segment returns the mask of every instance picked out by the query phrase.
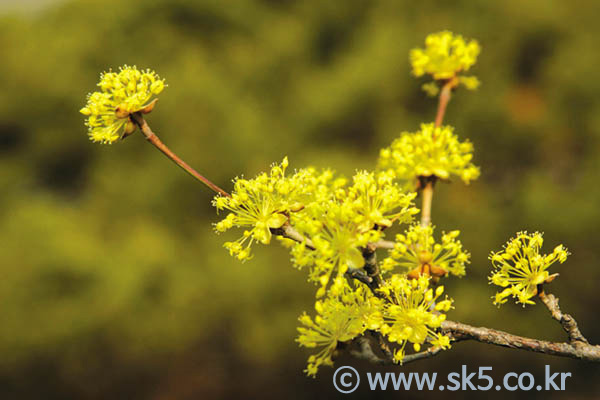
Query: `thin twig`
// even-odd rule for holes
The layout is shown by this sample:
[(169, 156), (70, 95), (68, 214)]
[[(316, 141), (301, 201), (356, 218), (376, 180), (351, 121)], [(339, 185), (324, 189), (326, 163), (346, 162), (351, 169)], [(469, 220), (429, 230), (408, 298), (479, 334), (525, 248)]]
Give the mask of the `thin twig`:
[(583, 336), (578, 327), (578, 325), (574, 318), (570, 315), (562, 312), (558, 304), (559, 300), (558, 298), (551, 294), (547, 294), (541, 289), (538, 296), (539, 296), (543, 304), (547, 307), (551, 314), (552, 318), (559, 322), (567, 334), (568, 334), (569, 342), (578, 342), (588, 344), (587, 339)]
[(389, 344), (385, 339), (383, 335), (381, 332), (375, 331), (370, 331), (372, 336), (376, 339), (379, 345), (379, 347), (385, 356), (390, 359), (393, 359), (393, 351), (390, 349)]
[(146, 139), (170, 159), (192, 176), (207, 186), (214, 191), (226, 197), (231, 197), (230, 194), (225, 191), (199, 173), (190, 166), (169, 149), (158, 137), (151, 129), (140, 112), (130, 114), (131, 120), (139, 127)]
[(525, 350), (552, 355), (579, 359), (596, 362), (600, 362), (600, 346), (592, 345), (583, 342), (563, 343), (552, 342), (518, 336), (505, 332), (493, 329), (482, 327), (475, 327), (462, 323), (447, 320), (442, 323), (441, 330), (443, 334), (449, 334), (454, 340), (475, 340), (480, 342), (508, 348)]
[(394, 249), (395, 245), (395, 242), (391, 241), (383, 240), (379, 240), (370, 244), (376, 248), (387, 249)]
[(274, 228), (270, 229), (272, 234), (284, 237), (295, 241), (299, 243), (304, 243), (306, 247), (311, 250), (315, 250), (314, 244), (310, 239), (305, 237), (300, 233), (293, 228), (287, 221), (282, 227), (278, 228)]
[(393, 359), (379, 357), (373, 350), (369, 341), (367, 337), (361, 336), (356, 339), (352, 342), (358, 345), (358, 349), (351, 348), (349, 352), (351, 355), (359, 359), (365, 360), (378, 365), (389, 365), (393, 364)]
[[(422, 200), (421, 215), (421, 226), (424, 227), (428, 226), (431, 222), (431, 212), (433, 192), (435, 181), (435, 176), (434, 175), (427, 177), (420, 177), (419, 182), (421, 189)], [(446, 81), (441, 90), (439, 97), (435, 121), (435, 128), (440, 127), (442, 124), (448, 104), (451, 98), (451, 93), (458, 83), (457, 77), (454, 77)], [(435, 132), (433, 138), (435, 140)]]
[[(382, 350), (384, 356), (382, 357), (376, 354), (373, 349), (370, 341), (365, 336), (361, 336), (352, 341), (353, 344), (357, 345), (358, 349), (351, 347), (349, 353), (356, 358), (368, 361), (374, 364), (381, 365), (393, 365), (398, 363), (394, 361), (393, 352), (388, 348)], [(404, 365), (413, 362), (433, 357), (440, 353), (442, 349), (438, 346), (433, 346), (424, 351), (407, 355), (406, 354), (399, 365)]]
[(430, 179), (427, 179), (424, 187), (423, 188), (421, 193), (422, 197), (421, 220), (421, 226), (424, 227), (428, 226), (431, 222), (431, 209), (432, 205), (433, 189), (435, 181), (431, 176)]
[(438, 106), (436, 114), (435, 127), (440, 127), (443, 121), (446, 109), (451, 97), (451, 93), (458, 83), (458, 80), (455, 76), (447, 81), (443, 86), (440, 93), (439, 98)]
[(362, 254), (365, 261), (363, 268), (366, 271), (367, 275), (373, 279), (373, 282), (369, 286), (374, 294), (379, 297), (382, 294), (375, 290), (384, 284), (382, 279), (377, 261), (375, 249), (372, 245), (368, 245), (367, 247), (363, 249)]
[(438, 346), (433, 346), (424, 351), (413, 354), (405, 355), (402, 361), (402, 365), (421, 360), (433, 357), (441, 352), (442, 348)]
[[(446, 320), (441, 324), (441, 333), (449, 336), (453, 343), (461, 341), (472, 340), (487, 344), (514, 349), (524, 350), (556, 356), (572, 358), (594, 362), (600, 362), (600, 346), (590, 344), (586, 341), (576, 340), (567, 343), (561, 342), (552, 342), (519, 336), (502, 331), (484, 327), (476, 327), (458, 322)], [(390, 350), (384, 352), (384, 358), (375, 354), (369, 342), (364, 336), (357, 339), (360, 349), (351, 351), (353, 356), (381, 365), (389, 365), (394, 364), (393, 355)], [(402, 365), (412, 362), (433, 357), (441, 352), (441, 348), (436, 345), (424, 351), (407, 355), (402, 359)]]
[(365, 271), (358, 269), (349, 267), (346, 273), (347, 276), (353, 279), (355, 279), (361, 282), (370, 287), (373, 283), (373, 278), (367, 275)]

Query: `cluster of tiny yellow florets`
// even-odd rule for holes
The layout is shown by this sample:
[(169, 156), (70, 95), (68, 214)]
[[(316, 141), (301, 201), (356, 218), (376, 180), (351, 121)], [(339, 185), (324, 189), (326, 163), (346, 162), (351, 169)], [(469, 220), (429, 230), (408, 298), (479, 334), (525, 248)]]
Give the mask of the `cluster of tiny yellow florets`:
[(412, 206), (412, 199), (413, 201), (417, 193), (404, 193), (398, 186), (394, 184), (394, 174), (389, 172), (369, 173), (362, 171), (356, 174), (353, 178), (353, 184), (344, 195), (344, 200), (350, 203), (363, 220), (362, 229), (383, 228), (389, 227), (394, 223), (402, 224), (410, 221), (413, 215), (419, 210)]
[(302, 346), (310, 348), (320, 348), (318, 353), (310, 356), (308, 360), (308, 366), (305, 372), (310, 376), (314, 377), (321, 365), (333, 365), (332, 357), (338, 343), (348, 341), (360, 335), (367, 329), (378, 329), (384, 320), (381, 311), (382, 301), (376, 297), (364, 285), (352, 289), (346, 281), (338, 292), (329, 294), (327, 298), (315, 302), (315, 309), (317, 313), (314, 319), (304, 313), (299, 319), (302, 326), (298, 328), (299, 335), (296, 340)]
[(441, 277), (450, 273), (459, 277), (465, 275), (465, 264), (469, 263), (470, 254), (464, 250), (462, 244), (457, 238), (460, 232), (457, 230), (442, 234), (441, 242), (437, 244), (433, 235), (434, 229), (433, 225), (423, 226), (417, 224), (410, 226), (406, 233), (397, 235), (394, 248), (390, 251), (389, 256), (382, 263), (382, 271), (392, 271), (398, 268), (412, 276), (417, 276), (422, 274)]
[(376, 242), (384, 236), (380, 227), (389, 227), (393, 222), (402, 223), (409, 222), (418, 211), (411, 203), (416, 193), (405, 193), (397, 184), (393, 183), (388, 174), (377, 174), (360, 171), (353, 177), (352, 184), (332, 190), (327, 200), (313, 201), (300, 213), (294, 215), (293, 226), (304, 235), (312, 239), (314, 250), (309, 249), (303, 242), (292, 245), (292, 255), (294, 264), (299, 267), (310, 267), (309, 279), (321, 285), (316, 297), (323, 296), (333, 275), (337, 278), (334, 282), (335, 286), (349, 268), (357, 269), (363, 267), (365, 261), (361, 251), (369, 243)]
[(391, 343), (397, 343), (401, 346), (395, 351), (394, 358), (395, 362), (402, 362), (405, 352), (406, 343), (412, 343), (415, 351), (420, 351), (422, 345), (427, 342), (434, 346), (439, 346), (444, 349), (450, 347), (450, 338), (435, 331), (447, 317), (441, 312), (446, 312), (452, 307), (452, 301), (448, 299), (437, 301), (444, 291), (443, 285), (434, 289), (429, 287), (429, 278), (425, 276), (414, 279), (409, 279), (401, 275), (393, 275), (379, 290), (388, 299), (383, 308), (383, 323), (379, 330)]
[(405, 132), (388, 147), (381, 150), (378, 166), (381, 169), (390, 169), (395, 173), (397, 178), (415, 182), (417, 178), (434, 176), (440, 179), (447, 179), (453, 175), (458, 176), (466, 183), (478, 178), (480, 171), (471, 161), (473, 156), (473, 144), (468, 141), (460, 142), (452, 127), (448, 126), (435, 127), (433, 123), (421, 124), (421, 129), (416, 132)]
[(271, 229), (281, 228), (288, 220), (291, 213), (299, 211), (304, 207), (301, 202), (306, 196), (304, 191), (310, 174), (306, 171), (302, 171), (289, 177), (284, 174), (288, 166), (288, 160), (286, 156), (280, 165), (273, 165), (269, 174), (262, 173), (252, 180), (239, 178), (234, 181), (234, 190), (230, 197), (219, 195), (212, 202), (218, 211), (226, 210), (231, 211), (226, 217), (215, 225), (216, 231), (220, 233), (234, 227), (246, 227), (241, 238), (234, 242), (226, 242), (224, 246), (229, 250), (231, 255), (243, 261), (251, 258), (250, 246), (255, 241), (269, 245), (272, 235)]
[(90, 139), (94, 142), (110, 144), (135, 130), (135, 125), (129, 120), (129, 115), (145, 108), (153, 95), (159, 94), (165, 87), (164, 80), (159, 78), (155, 72), (150, 70), (138, 70), (135, 66), (131, 67), (126, 65), (122, 67), (118, 73), (110, 71), (101, 74), (101, 79), (98, 85), (101, 90), (88, 94), (86, 106), (79, 111), (88, 117), (86, 123)]
[(348, 202), (340, 202), (332, 201), (328, 204), (320, 204), (314, 203), (308, 206), (304, 214), (295, 226), (305, 235), (311, 237), (314, 250), (310, 250), (302, 243), (295, 244), (292, 248), (293, 261), (298, 268), (309, 267), (309, 280), (321, 285), (315, 296), (321, 297), (325, 294), (332, 277), (336, 278), (333, 282), (334, 287), (338, 286), (349, 268), (357, 269), (362, 268), (365, 262), (361, 251), (368, 243), (379, 240), (382, 235), (381, 231), (369, 229), (361, 229), (362, 223), (356, 220), (357, 215)]
[(218, 210), (229, 210), (229, 214), (214, 227), (219, 232), (223, 232), (235, 226), (246, 228), (241, 238), (234, 242), (226, 242), (225, 246), (231, 254), (243, 261), (251, 257), (250, 246), (255, 241), (265, 244), (271, 243), (272, 231), (288, 223), (303, 237), (310, 238), (311, 246), (304, 241), (287, 243), (291, 248), (292, 260), (298, 268), (309, 268), (309, 279), (320, 285), (316, 297), (323, 297), (331, 281), (335, 287), (339, 286), (343, 276), (349, 268), (361, 268), (364, 264), (362, 250), (368, 243), (375, 242), (383, 237), (382, 227), (388, 227), (395, 223), (409, 223), (418, 210), (411, 204), (417, 194), (404, 192), (388, 172), (372, 173), (360, 171), (353, 177), (351, 185), (345, 178), (337, 178), (330, 169), (319, 173), (314, 168), (302, 169), (288, 177), (284, 174), (288, 164), (287, 157), (281, 165), (274, 166), (269, 175), (263, 173), (252, 180), (236, 179), (231, 197), (218, 195), (213, 203)]
[[(431, 34), (426, 37), (424, 49), (418, 48), (411, 50), (410, 55), (410, 61), (412, 66), (413, 74), (418, 77), (428, 74), (432, 76), (435, 81), (441, 81), (457, 78), (456, 84), (461, 83), (468, 89), (473, 90), (479, 86), (479, 82), (477, 78), (473, 76), (463, 76), (459, 74), (470, 69), (475, 63), (480, 51), (480, 47), (476, 40), (467, 41), (460, 35), (456, 35), (448, 31), (442, 31), (442, 32)], [(436, 82), (432, 82), (424, 85), (424, 90), (432, 95), (437, 94), (438, 88)]]
[(499, 306), (507, 301), (507, 297), (512, 296), (518, 302), (524, 304), (536, 304), (530, 299), (537, 295), (539, 286), (552, 281), (558, 274), (550, 275), (547, 269), (556, 262), (563, 263), (569, 254), (566, 248), (562, 245), (556, 246), (552, 253), (545, 255), (539, 254), (543, 243), (542, 233), (537, 232), (530, 234), (526, 232), (518, 232), (515, 238), (511, 238), (505, 246), (503, 251), (491, 253), (490, 258), (494, 267), (494, 273), (489, 277), (490, 283), (506, 288), (494, 296), (494, 304)]

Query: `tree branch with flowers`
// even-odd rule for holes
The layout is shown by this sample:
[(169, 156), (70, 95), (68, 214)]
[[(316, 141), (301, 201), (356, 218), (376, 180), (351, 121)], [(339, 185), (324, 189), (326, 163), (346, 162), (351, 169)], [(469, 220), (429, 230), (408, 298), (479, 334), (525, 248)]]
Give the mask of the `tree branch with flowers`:
[[(589, 344), (572, 316), (561, 311), (556, 297), (547, 292), (547, 286), (559, 275), (548, 271), (553, 264), (566, 262), (569, 252), (560, 244), (547, 255), (542, 252), (543, 238), (541, 233), (518, 232), (501, 251), (490, 253), (492, 271), (488, 282), (502, 288), (493, 298), (498, 307), (511, 297), (524, 306), (541, 302), (567, 333), (566, 341), (558, 343), (517, 336), (506, 332), (447, 320), (446, 316), (453, 307), (453, 300), (444, 293), (443, 279), (465, 276), (471, 258), (459, 239), (460, 232), (454, 229), (436, 236), (431, 214), (435, 183), (456, 177), (466, 184), (478, 178), (480, 171), (472, 162), (473, 146), (468, 140), (461, 141), (451, 126), (442, 124), (452, 94), (459, 88), (476, 89), (479, 84), (477, 77), (464, 75), (476, 62), (480, 49), (478, 42), (444, 31), (427, 36), (424, 48), (411, 50), (410, 59), (415, 77), (429, 76), (433, 79), (422, 86), (427, 95), (439, 97), (434, 123), (423, 123), (415, 132), (404, 132), (380, 153), (377, 167), (372, 171), (359, 170), (349, 179), (329, 169), (320, 170), (310, 167), (289, 171), (288, 157), (252, 179), (235, 178), (230, 194), (196, 171), (171, 151), (150, 128), (144, 117), (155, 109), (158, 96), (167, 85), (154, 71), (124, 65), (118, 72), (109, 71), (101, 75), (99, 90), (88, 95), (87, 104), (80, 112), (87, 116), (88, 135), (93, 142), (111, 144), (129, 136), (139, 129), (148, 141), (179, 166), (216, 193), (213, 204), (218, 213), (227, 214), (215, 226), (215, 232), (221, 233), (233, 228), (241, 229), (240, 239), (223, 244), (230, 255), (243, 262), (250, 260), (254, 243), (269, 244), (275, 239), (288, 249), (293, 266), (305, 272), (316, 287), (314, 316), (305, 313), (300, 316), (297, 341), (301, 346), (316, 350), (308, 359), (307, 374), (314, 377), (321, 366), (332, 366), (337, 353), (343, 351), (378, 364), (404, 364), (435, 356), (460, 341), (473, 340), (493, 345), (600, 362), (600, 346)], [(402, 233), (390, 234), (390, 228), (404, 226)], [(420, 210), (414, 205), (418, 195), (421, 199)], [(420, 221), (413, 221), (420, 212)]]

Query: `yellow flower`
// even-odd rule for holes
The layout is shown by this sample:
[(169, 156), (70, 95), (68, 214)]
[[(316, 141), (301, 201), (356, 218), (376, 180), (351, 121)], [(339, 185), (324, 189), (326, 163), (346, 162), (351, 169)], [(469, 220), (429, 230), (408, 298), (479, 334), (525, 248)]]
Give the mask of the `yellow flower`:
[(414, 351), (420, 351), (422, 345), (427, 342), (445, 349), (450, 347), (449, 338), (435, 331), (447, 317), (441, 312), (447, 312), (452, 306), (452, 299), (446, 299), (435, 302), (443, 293), (444, 289), (441, 285), (435, 289), (429, 288), (429, 280), (425, 275), (411, 281), (402, 275), (397, 274), (392, 276), (380, 290), (385, 296), (388, 301), (384, 306), (383, 317), (383, 323), (379, 331), (385, 335), (390, 342), (400, 344), (400, 348), (396, 350), (394, 360), (401, 363), (405, 353), (404, 350), (407, 343), (412, 343)]
[(309, 376), (315, 376), (321, 365), (333, 366), (332, 357), (338, 343), (348, 341), (360, 335), (367, 329), (378, 329), (382, 322), (381, 300), (373, 296), (369, 290), (364, 285), (352, 289), (345, 280), (336, 294), (332, 293), (326, 298), (315, 303), (315, 309), (318, 315), (313, 319), (304, 313), (299, 319), (303, 326), (298, 328), (299, 335), (296, 341), (302, 346), (310, 348), (320, 347), (321, 349), (318, 353), (309, 357), (306, 372)]
[(435, 176), (441, 179), (447, 179), (453, 175), (460, 177), (466, 184), (479, 177), (480, 171), (471, 161), (473, 156), (473, 145), (469, 141), (459, 142), (458, 137), (450, 126), (435, 127), (433, 123), (421, 124), (421, 129), (415, 133), (403, 132), (400, 137), (394, 140), (390, 146), (381, 150), (378, 164), (378, 168), (384, 170), (388, 169), (393, 171), (397, 178), (416, 182), (417, 177), (426, 177)]
[(433, 233), (435, 227), (431, 225), (424, 227), (417, 224), (410, 226), (406, 233), (397, 235), (394, 249), (389, 252), (390, 256), (382, 261), (382, 270), (389, 271), (399, 267), (410, 273), (412, 278), (422, 274), (440, 277), (450, 273), (456, 276), (465, 276), (465, 264), (469, 263), (470, 254), (463, 249), (462, 244), (457, 238), (460, 232), (456, 230), (447, 233), (443, 233), (441, 243), (436, 243)]
[(494, 304), (499, 306), (507, 301), (507, 297), (511, 296), (524, 305), (535, 303), (530, 299), (538, 294), (538, 286), (553, 280), (558, 274), (550, 275), (547, 269), (557, 261), (562, 264), (570, 254), (563, 245), (556, 246), (551, 254), (541, 256), (540, 252), (543, 242), (542, 233), (536, 232), (532, 234), (525, 232), (520, 232), (508, 241), (503, 251), (499, 252), (492, 252), (489, 257), (495, 270), (489, 278), (489, 282), (505, 289), (494, 296)]
[[(321, 285), (317, 293), (317, 297), (321, 297), (326, 294), (327, 286), (334, 277), (341, 279), (350, 267), (356, 269), (362, 268), (365, 263), (361, 249), (370, 242), (374, 242), (380, 239), (382, 235), (380, 231), (364, 229), (361, 217), (357, 221), (357, 215), (350, 202), (341, 202), (333, 200), (328, 203), (314, 203), (308, 206), (301, 217), (305, 217), (305, 221), (298, 221), (296, 225), (300, 231), (309, 234), (316, 250), (312, 251), (307, 249), (301, 244), (295, 247), (304, 249), (304, 253), (311, 251), (309, 279)], [(299, 258), (295, 257), (294, 262)]]
[(297, 211), (304, 206), (299, 202), (305, 197), (306, 181), (311, 172), (301, 171), (289, 177), (285, 176), (285, 171), (288, 165), (288, 160), (286, 156), (281, 164), (272, 166), (270, 174), (263, 173), (250, 180), (239, 178), (234, 181), (234, 190), (230, 198), (218, 194), (212, 202), (218, 211), (227, 210), (231, 211), (226, 217), (215, 225), (215, 230), (220, 233), (234, 227), (249, 227), (238, 241), (225, 243), (225, 247), (229, 250), (231, 254), (243, 261), (251, 258), (250, 247), (253, 242), (257, 241), (263, 244), (269, 244), (272, 236), (271, 229), (281, 228), (288, 220), (290, 213)]
[(393, 183), (391, 175), (383, 173), (377, 174), (360, 171), (353, 177), (352, 185), (346, 187), (336, 184), (329, 188), (320, 184), (314, 187), (315, 197), (308, 203), (303, 211), (293, 215), (291, 219), (292, 225), (305, 236), (311, 238), (315, 249), (311, 250), (301, 243), (292, 247), (293, 262), (299, 267), (310, 266), (309, 279), (321, 285), (317, 292), (317, 298), (324, 295), (332, 278), (341, 278), (351, 268), (357, 269), (363, 267), (365, 261), (361, 251), (368, 243), (380, 240), (383, 236), (382, 227), (390, 227), (394, 222), (401, 223), (410, 222), (418, 210), (412, 205), (415, 193), (405, 193), (397, 184)]
[[(480, 50), (479, 44), (474, 40), (467, 41), (460, 35), (456, 35), (448, 31), (442, 31), (442, 32), (431, 34), (426, 37), (424, 49), (418, 48), (411, 50), (410, 55), (410, 60), (413, 74), (418, 77), (428, 74), (432, 76), (434, 80), (448, 80), (456, 77), (462, 72), (469, 70), (475, 63)], [(472, 90), (478, 88), (479, 82), (476, 77), (470, 76), (462, 76), (458, 78), (458, 83), (464, 84), (466, 88)], [(423, 88), (430, 94), (438, 93), (432, 85), (428, 85)]]
[(159, 94), (165, 87), (164, 80), (159, 78), (155, 72), (150, 70), (139, 70), (135, 67), (124, 65), (118, 73), (110, 71), (101, 74), (101, 79), (98, 85), (101, 90), (88, 94), (86, 106), (79, 111), (88, 117), (86, 123), (91, 141), (106, 144), (111, 144), (117, 140), (135, 131), (135, 126), (129, 118), (130, 114), (141, 110), (149, 106), (149, 102), (153, 95)]
[(394, 184), (394, 173), (390, 171), (374, 173), (368, 173), (365, 171), (359, 171), (353, 178), (353, 185), (348, 189), (347, 200), (351, 202), (357, 213), (357, 218), (363, 218), (363, 229), (382, 228), (390, 227), (395, 222), (399, 224), (411, 221), (413, 216), (420, 211), (411, 204), (417, 193), (405, 193), (398, 185)]
[(302, 169), (288, 177), (285, 173), (288, 162), (286, 157), (281, 165), (273, 166), (269, 175), (264, 173), (253, 179), (236, 179), (231, 197), (216, 196), (212, 204), (219, 210), (227, 210), (231, 213), (214, 226), (217, 232), (223, 232), (233, 227), (247, 227), (240, 240), (224, 243), (231, 255), (243, 261), (251, 258), (250, 247), (254, 241), (269, 245), (274, 230), (288, 223), (302, 236), (311, 240), (311, 247), (304, 242), (281, 241), (290, 249), (294, 265), (300, 268), (309, 267), (309, 280), (320, 285), (316, 297), (323, 297), (328, 290), (338, 290), (340, 281), (349, 268), (360, 269), (365, 263), (362, 251), (368, 243), (377, 241), (383, 237), (382, 228), (391, 226), (395, 222), (399, 224), (409, 222), (418, 211), (412, 202), (417, 194), (404, 192), (400, 186), (393, 182), (393, 175), (387, 172), (371, 173), (360, 171), (353, 177), (351, 186), (346, 179), (337, 177), (329, 169), (318, 173), (314, 168)]

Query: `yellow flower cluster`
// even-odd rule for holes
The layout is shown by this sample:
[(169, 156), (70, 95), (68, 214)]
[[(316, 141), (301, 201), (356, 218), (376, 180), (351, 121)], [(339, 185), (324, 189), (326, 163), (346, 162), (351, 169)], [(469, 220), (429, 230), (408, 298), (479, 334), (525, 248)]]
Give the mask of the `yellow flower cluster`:
[(215, 226), (217, 232), (223, 232), (235, 226), (247, 228), (238, 241), (224, 243), (230, 254), (243, 261), (251, 257), (250, 246), (255, 241), (265, 244), (270, 243), (273, 229), (281, 228), (288, 221), (302, 237), (310, 238), (314, 250), (310, 249), (305, 242), (298, 243), (289, 241), (284, 241), (291, 249), (292, 259), (297, 268), (308, 267), (310, 280), (320, 285), (316, 297), (324, 296), (330, 283), (338, 289), (348, 268), (360, 268), (365, 264), (361, 248), (384, 237), (381, 228), (391, 226), (393, 222), (401, 223), (410, 222), (418, 210), (411, 204), (417, 194), (406, 193), (392, 181), (392, 175), (386, 172), (378, 173), (357, 172), (349, 186), (347, 179), (335, 177), (332, 171), (326, 170), (320, 173), (313, 168), (303, 169), (288, 177), (284, 174), (288, 163), (286, 158), (281, 165), (273, 167), (269, 175), (263, 173), (253, 180), (237, 179), (231, 197), (217, 196), (212, 204), (219, 210), (229, 210), (229, 214)]
[(160, 79), (154, 71), (148, 70), (138, 70), (135, 66), (131, 67), (126, 65), (122, 67), (118, 73), (110, 71), (101, 74), (101, 79), (98, 85), (101, 90), (88, 94), (86, 106), (79, 111), (88, 117), (86, 123), (91, 141), (106, 144), (111, 144), (117, 140), (135, 131), (135, 126), (129, 118), (130, 114), (141, 110), (148, 106), (148, 103), (152, 96), (161, 93), (165, 86), (164, 79)]
[(403, 132), (400, 137), (394, 140), (390, 146), (381, 150), (378, 164), (378, 168), (384, 170), (392, 170), (398, 179), (413, 181), (420, 177), (426, 177), (435, 176), (441, 179), (447, 179), (452, 175), (459, 176), (466, 184), (479, 177), (480, 171), (471, 161), (473, 156), (473, 145), (469, 141), (461, 142), (450, 126), (435, 127), (433, 123), (423, 124), (418, 132)]
[[(450, 339), (435, 332), (445, 318), (442, 313), (450, 308), (451, 302), (447, 300), (438, 301), (444, 288), (430, 289), (427, 276), (419, 276), (411, 282), (404, 273), (393, 275), (381, 289), (381, 298), (376, 297), (365, 285), (350, 286), (346, 273), (350, 268), (354, 271), (363, 267), (365, 263), (363, 252), (368, 245), (384, 237), (383, 229), (398, 223), (408, 223), (418, 211), (412, 204), (416, 193), (407, 193), (394, 181), (395, 173), (388, 171), (373, 173), (358, 171), (350, 181), (338, 177), (330, 170), (319, 172), (312, 168), (300, 170), (287, 177), (285, 173), (288, 163), (286, 157), (281, 164), (273, 166), (269, 174), (262, 174), (251, 180), (237, 179), (231, 197), (217, 196), (213, 203), (219, 210), (226, 210), (230, 213), (215, 226), (220, 233), (236, 226), (247, 228), (239, 241), (225, 243), (231, 254), (242, 260), (250, 258), (250, 245), (255, 241), (266, 244), (270, 242), (274, 230), (288, 223), (306, 240), (298, 242), (281, 239), (290, 249), (293, 262), (297, 267), (309, 269), (309, 279), (318, 285), (316, 306), (317, 316), (313, 319), (306, 315), (301, 316), (298, 341), (304, 347), (321, 347), (320, 351), (309, 358), (306, 372), (313, 377), (321, 365), (332, 365), (332, 356), (338, 344), (355, 338), (367, 329), (378, 330), (402, 346), (396, 354), (396, 360), (401, 361), (406, 343), (411, 342), (416, 350), (426, 342), (447, 349)], [(434, 243), (431, 228), (423, 235), (415, 225), (403, 238), (406, 248), (429, 251), (431, 255), (431, 268), (461, 274), (468, 256), (457, 241), (455, 232), (444, 235), (441, 244)], [(391, 252), (402, 257), (397, 248)]]
[(357, 215), (352, 209), (347, 202), (332, 202), (319, 204), (314, 203), (305, 210), (304, 220), (294, 225), (305, 234), (310, 233), (315, 250), (310, 250), (303, 243), (295, 244), (292, 248), (293, 262), (298, 268), (309, 267), (309, 279), (321, 285), (315, 296), (320, 297), (324, 296), (332, 277), (336, 278), (333, 283), (334, 289), (343, 280), (343, 276), (349, 268), (357, 269), (363, 267), (364, 261), (361, 250), (370, 242), (374, 242), (380, 239), (382, 235), (381, 231), (360, 229), (361, 223), (355, 219)]
[(391, 271), (399, 267), (411, 277), (416, 277), (420, 275), (430, 275), (436, 277), (441, 277), (450, 273), (456, 276), (465, 276), (465, 264), (469, 263), (470, 254), (464, 250), (462, 244), (457, 238), (460, 232), (457, 230), (442, 234), (441, 243), (436, 243), (433, 234), (435, 228), (431, 225), (424, 227), (416, 224), (411, 226), (405, 233), (397, 235), (394, 248), (390, 251), (389, 256), (382, 261), (382, 271)]
[(494, 296), (494, 304), (499, 306), (507, 301), (507, 297), (512, 296), (518, 302), (524, 304), (536, 304), (530, 299), (538, 294), (538, 286), (552, 281), (558, 274), (550, 275), (547, 269), (556, 262), (563, 263), (567, 258), (569, 254), (567, 250), (563, 245), (559, 245), (554, 248), (553, 252), (547, 255), (541, 255), (540, 252), (543, 242), (542, 234), (538, 232), (531, 234), (524, 232), (518, 232), (515, 238), (511, 238), (505, 246), (503, 251), (491, 253), (490, 258), (495, 270), (489, 278), (490, 283), (506, 288)]
[(212, 202), (218, 211), (226, 210), (231, 211), (226, 217), (215, 225), (216, 231), (220, 233), (234, 227), (247, 227), (240, 239), (234, 242), (226, 242), (224, 246), (229, 250), (231, 255), (243, 261), (251, 258), (250, 246), (255, 241), (265, 244), (269, 244), (272, 236), (271, 229), (281, 228), (288, 220), (290, 213), (300, 210), (303, 206), (300, 201), (305, 197), (304, 192), (308, 175), (305, 171), (286, 177), (285, 172), (289, 162), (286, 156), (280, 165), (273, 165), (269, 174), (263, 173), (250, 180), (238, 178), (234, 181), (234, 190), (230, 198), (219, 194)]
[(405, 354), (405, 347), (408, 342), (412, 343), (415, 351), (420, 351), (422, 345), (427, 342), (434, 346), (439, 346), (444, 349), (450, 348), (450, 338), (435, 331), (447, 317), (441, 312), (447, 312), (452, 306), (452, 300), (447, 298), (440, 301), (436, 300), (443, 294), (444, 288), (439, 285), (435, 290), (429, 287), (429, 278), (422, 276), (417, 279), (410, 280), (401, 275), (393, 275), (380, 290), (388, 300), (384, 305), (383, 317), (384, 321), (379, 330), (390, 342), (399, 344), (400, 348), (395, 351), (394, 360), (401, 363)]
[[(424, 49), (418, 48), (411, 50), (410, 54), (410, 58), (413, 74), (418, 77), (428, 74), (432, 76), (434, 80), (447, 80), (458, 77), (458, 83), (464, 84), (467, 89), (474, 90), (479, 86), (479, 82), (475, 76), (457, 76), (462, 72), (469, 70), (475, 63), (480, 51), (480, 47), (476, 40), (467, 41), (460, 35), (456, 35), (448, 31), (442, 31), (442, 32), (431, 34), (426, 37)], [(432, 95), (437, 94), (438, 87), (435, 83), (424, 84), (424, 90)]]
[(310, 356), (308, 360), (308, 366), (305, 372), (310, 376), (314, 377), (321, 365), (333, 365), (332, 356), (339, 342), (348, 341), (360, 335), (367, 329), (378, 329), (381, 325), (383, 318), (381, 311), (382, 301), (374, 296), (366, 287), (362, 286), (351, 288), (346, 281), (337, 294), (331, 294), (323, 300), (319, 300), (314, 304), (318, 315), (313, 319), (305, 313), (299, 319), (302, 325), (298, 329), (299, 335), (296, 341), (302, 346), (310, 348), (322, 347), (318, 353)]
[(293, 262), (297, 267), (310, 267), (309, 280), (321, 284), (316, 297), (323, 297), (334, 274), (337, 279), (334, 283), (339, 281), (349, 268), (361, 268), (364, 264), (362, 250), (368, 243), (377, 241), (383, 237), (383, 231), (378, 228), (391, 226), (393, 222), (403, 223), (410, 222), (419, 209), (411, 205), (416, 193), (404, 193), (398, 185), (392, 182), (390, 175), (385, 173), (377, 174), (360, 171), (353, 178), (351, 186), (338, 186), (328, 191), (325, 185), (319, 185), (317, 190), (320, 194), (315, 200), (308, 204), (302, 212), (293, 215), (292, 224), (298, 231), (312, 239), (315, 250), (309, 250), (304, 243), (293, 244), (292, 251)]
[(418, 209), (412, 206), (412, 202), (416, 196), (416, 193), (404, 194), (394, 182), (395, 174), (391, 171), (382, 171), (377, 174), (360, 171), (353, 178), (353, 184), (344, 195), (347, 200), (352, 206), (363, 221), (361, 228), (364, 230), (375, 228), (386, 228), (391, 226), (395, 222), (400, 224), (410, 222), (414, 214), (418, 213)]

